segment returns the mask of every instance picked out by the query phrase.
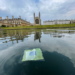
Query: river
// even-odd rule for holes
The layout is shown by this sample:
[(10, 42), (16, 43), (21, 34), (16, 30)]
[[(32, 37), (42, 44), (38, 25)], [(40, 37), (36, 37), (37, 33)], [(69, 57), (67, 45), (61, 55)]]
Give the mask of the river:
[[(25, 30), (4, 30), (0, 31), (0, 75), (75, 75), (75, 30), (69, 29), (27, 29)], [(21, 61), (23, 54), (24, 50), (33, 49), (35, 48), (40, 48), (42, 51), (44, 59), (44, 61), (29, 61), (23, 62)]]

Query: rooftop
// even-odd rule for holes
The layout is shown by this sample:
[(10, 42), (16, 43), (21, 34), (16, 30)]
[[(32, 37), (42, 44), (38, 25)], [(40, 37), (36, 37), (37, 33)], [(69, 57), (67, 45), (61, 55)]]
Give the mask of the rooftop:
[(43, 21), (45, 22), (49, 22), (60, 21), (72, 21), (70, 20), (54, 20), (52, 21)]

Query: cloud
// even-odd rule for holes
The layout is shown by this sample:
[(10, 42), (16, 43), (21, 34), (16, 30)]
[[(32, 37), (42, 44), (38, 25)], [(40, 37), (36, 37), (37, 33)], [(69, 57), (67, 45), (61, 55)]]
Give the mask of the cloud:
[(27, 1), (23, 0), (17, 0), (19, 1), (15, 0), (0, 0), (0, 13), (1, 15), (0, 16), (5, 17), (8, 15), (11, 19), (11, 17), (13, 14), (16, 19), (17, 17), (18, 19), (19, 15), (23, 18), (21, 19), (26, 19), (31, 22), (33, 22), (34, 21), (32, 16), (33, 16), (34, 11), (35, 13), (36, 16), (38, 16), (39, 11), (41, 14), (41, 19), (43, 24), (43, 21), (48, 20), (54, 19), (52, 20), (57, 19), (70, 19), (74, 18), (75, 13), (74, 15), (75, 9), (75, 0), (70, 0), (72, 1), (68, 0), (25, 0)]

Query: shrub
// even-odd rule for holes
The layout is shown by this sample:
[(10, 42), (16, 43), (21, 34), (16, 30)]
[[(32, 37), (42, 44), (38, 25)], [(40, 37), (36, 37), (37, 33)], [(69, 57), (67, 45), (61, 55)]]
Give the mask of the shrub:
[(1, 25), (1, 27), (6, 27), (6, 25)]

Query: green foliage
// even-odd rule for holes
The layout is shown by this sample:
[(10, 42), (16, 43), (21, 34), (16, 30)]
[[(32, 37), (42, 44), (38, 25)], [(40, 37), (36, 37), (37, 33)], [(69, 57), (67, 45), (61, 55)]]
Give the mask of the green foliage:
[(6, 27), (6, 25), (1, 25), (1, 27)]
[(27, 29), (25, 28), (30, 29), (28, 28), (35, 29), (33, 28), (37, 29), (48, 28), (68, 28), (75, 27), (75, 24), (58, 24), (54, 25), (40, 25), (34, 26), (36, 25), (32, 26), (25, 26), (15, 27), (17, 26), (13, 27), (6, 27), (4, 28), (3, 26), (3, 29)]

